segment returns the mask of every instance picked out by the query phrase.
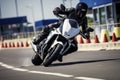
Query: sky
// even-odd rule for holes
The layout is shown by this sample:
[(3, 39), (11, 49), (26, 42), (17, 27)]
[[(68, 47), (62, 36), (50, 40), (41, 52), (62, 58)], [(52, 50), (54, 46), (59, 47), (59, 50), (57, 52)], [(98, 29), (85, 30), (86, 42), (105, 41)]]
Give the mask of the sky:
[[(6, 18), (20, 16), (27, 16), (28, 21), (33, 22), (31, 21), (36, 21), (40, 20), (44, 18), (45, 19), (49, 19), (56, 18), (53, 13), (53, 9), (56, 7), (60, 7), (58, 6), (62, 3), (63, 5), (63, 0), (42, 0), (43, 4), (42, 3), (43, 7), (43, 12), (42, 11), (41, 4), (41, 0), (0, 0), (0, 9), (1, 15), (0, 17), (2, 18)], [(72, 6), (72, 7), (76, 7), (75, 6), (80, 0), (64, 0), (65, 2), (65, 6), (68, 8)], [(44, 13), (44, 17), (43, 14), (41, 13)], [(71, 3), (69, 2), (71, 1)], [(17, 8), (16, 6), (17, 4)]]

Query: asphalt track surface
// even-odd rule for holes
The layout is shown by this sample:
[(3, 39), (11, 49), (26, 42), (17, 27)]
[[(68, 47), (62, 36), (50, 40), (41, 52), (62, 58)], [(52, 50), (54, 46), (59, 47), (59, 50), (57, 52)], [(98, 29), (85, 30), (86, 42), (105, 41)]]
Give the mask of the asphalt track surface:
[(61, 62), (55, 61), (51, 66), (47, 67), (41, 66), (43, 65), (38, 66), (34, 66), (31, 62), (31, 58), (34, 53), (31, 48), (22, 48), (20, 49), (4, 49), (0, 50), (0, 80), (120, 80), (120, 50), (112, 50), (94, 51), (78, 51), (63, 57), (63, 62)]

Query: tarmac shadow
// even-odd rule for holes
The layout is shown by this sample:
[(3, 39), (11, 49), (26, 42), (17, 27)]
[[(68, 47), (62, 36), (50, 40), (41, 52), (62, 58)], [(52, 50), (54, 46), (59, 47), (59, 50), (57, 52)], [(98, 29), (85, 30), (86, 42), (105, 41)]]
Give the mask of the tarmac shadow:
[(120, 58), (115, 58), (111, 59), (105, 59), (93, 60), (80, 61), (68, 62), (58, 63), (54, 63), (50, 65), (50, 67), (59, 66), (65, 66), (78, 64), (85, 64), (89, 63), (102, 62), (107, 61), (120, 60)]

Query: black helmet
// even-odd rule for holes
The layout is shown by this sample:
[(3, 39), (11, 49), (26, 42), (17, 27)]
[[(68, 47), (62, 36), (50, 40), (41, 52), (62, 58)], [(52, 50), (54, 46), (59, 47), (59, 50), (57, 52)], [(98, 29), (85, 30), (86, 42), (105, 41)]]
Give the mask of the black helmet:
[(76, 6), (76, 13), (77, 17), (81, 18), (82, 20), (84, 18), (87, 12), (88, 6), (87, 4), (83, 2), (79, 2)]

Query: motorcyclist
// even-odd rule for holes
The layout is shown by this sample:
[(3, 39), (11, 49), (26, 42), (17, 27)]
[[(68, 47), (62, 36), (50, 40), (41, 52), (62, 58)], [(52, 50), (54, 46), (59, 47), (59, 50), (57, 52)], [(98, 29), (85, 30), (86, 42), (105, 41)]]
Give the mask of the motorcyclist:
[[(34, 46), (35, 45), (39, 44), (42, 40), (46, 38), (51, 30), (51, 29), (56, 28), (60, 26), (60, 24), (62, 24), (65, 18), (71, 19), (75, 19), (82, 28), (83, 35), (84, 34), (87, 36), (84, 38), (89, 38), (89, 34), (86, 30), (87, 26), (88, 28), (87, 23), (87, 19), (86, 15), (88, 7), (86, 3), (80, 2), (76, 5), (76, 8), (64, 8), (66, 7), (62, 4), (61, 3), (60, 7), (56, 7), (53, 11), (54, 15), (58, 16), (56, 17), (61, 17), (61, 15), (63, 15), (65, 16), (61, 18), (59, 22), (54, 23), (44, 27), (41, 34), (39, 34), (34, 38), (32, 42), (33, 42)], [(77, 43), (73, 38), (72, 44), (70, 48), (64, 55), (65, 55), (75, 51), (78, 49), (77, 44)], [(63, 55), (62, 55), (57, 59), (61, 62), (62, 61), (62, 57)], [(37, 53), (37, 50), (36, 51)]]

